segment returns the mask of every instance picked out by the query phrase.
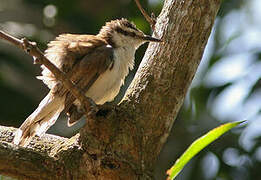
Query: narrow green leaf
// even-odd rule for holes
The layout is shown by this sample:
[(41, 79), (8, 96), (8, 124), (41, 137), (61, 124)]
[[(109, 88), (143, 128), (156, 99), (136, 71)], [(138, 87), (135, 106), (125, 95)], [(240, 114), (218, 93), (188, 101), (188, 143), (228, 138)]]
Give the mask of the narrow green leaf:
[(204, 148), (209, 144), (231, 129), (236, 126), (246, 121), (241, 121), (239, 122), (227, 123), (216, 128), (208, 132), (208, 133), (194, 141), (190, 146), (175, 163), (167, 172), (168, 176), (168, 178), (166, 179), (170, 180), (174, 179), (188, 162), (188, 161)]

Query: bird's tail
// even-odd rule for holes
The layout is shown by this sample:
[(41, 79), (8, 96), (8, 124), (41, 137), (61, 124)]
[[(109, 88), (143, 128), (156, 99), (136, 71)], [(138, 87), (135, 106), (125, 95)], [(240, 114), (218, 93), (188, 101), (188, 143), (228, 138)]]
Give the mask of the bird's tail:
[(34, 135), (42, 136), (56, 121), (59, 116), (59, 114), (63, 111), (65, 98), (64, 96), (55, 95), (51, 92), (49, 92), (47, 96), (41, 101), (38, 107), (24, 122), (17, 131), (14, 138), (13, 142), (14, 144), (24, 146), (24, 147), (28, 145)]

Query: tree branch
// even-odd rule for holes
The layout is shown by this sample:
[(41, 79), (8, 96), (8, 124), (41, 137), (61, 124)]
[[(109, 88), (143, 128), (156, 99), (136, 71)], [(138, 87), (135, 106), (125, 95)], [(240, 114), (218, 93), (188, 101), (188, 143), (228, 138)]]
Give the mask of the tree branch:
[(15, 128), (7, 127), (0, 126), (0, 173), (21, 179), (70, 179), (69, 173), (65, 174), (63, 173), (70, 170), (68, 166), (72, 167), (74, 163), (79, 163), (77, 159), (69, 163), (67, 159), (71, 159), (77, 155), (79, 156), (81, 153), (77, 139), (79, 136), (75, 136), (70, 139), (60, 137), (52, 135), (45, 135), (42, 139), (34, 138), (27, 149), (19, 146), (16, 146), (11, 143), (16, 130)]
[(154, 31), (155, 27), (156, 21), (155, 15), (152, 13), (150, 17), (147, 13), (142, 7), (139, 0), (135, 0), (135, 2), (137, 6), (147, 21), (150, 25), (153, 31)]
[(142, 132), (140, 143), (142, 155), (141, 160), (144, 164), (144, 168), (153, 169), (154, 164), (159, 153), (168, 136), (175, 119), (182, 105), (188, 89), (191, 83), (201, 59), (217, 13), (221, 4), (221, 0), (188, 0), (184, 1), (174, 0), (166, 0), (160, 15), (155, 26), (155, 32), (159, 37), (163, 37), (163, 42), (159, 44), (154, 43), (150, 43), (148, 48), (132, 82), (129, 87), (126, 93), (122, 104), (126, 103), (127, 107), (135, 107), (135, 120), (137, 121)]

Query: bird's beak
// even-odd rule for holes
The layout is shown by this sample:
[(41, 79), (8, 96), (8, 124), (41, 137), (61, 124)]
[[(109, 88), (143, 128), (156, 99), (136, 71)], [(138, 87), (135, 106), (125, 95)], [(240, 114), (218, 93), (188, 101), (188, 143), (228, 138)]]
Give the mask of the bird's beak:
[(148, 35), (146, 35), (142, 38), (146, 41), (155, 42), (162, 42), (162, 40), (160, 39), (155, 38)]

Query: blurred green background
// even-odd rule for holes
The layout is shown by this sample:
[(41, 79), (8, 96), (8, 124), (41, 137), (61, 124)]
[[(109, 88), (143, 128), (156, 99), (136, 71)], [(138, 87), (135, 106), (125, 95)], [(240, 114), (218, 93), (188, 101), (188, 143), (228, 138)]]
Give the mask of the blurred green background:
[[(261, 0), (225, 0), (222, 4), (201, 63), (179, 115), (175, 122), (167, 142), (162, 151), (155, 168), (155, 177), (160, 180), (165, 178), (165, 172), (184, 151), (196, 138), (222, 123), (230, 121), (248, 120), (247, 126), (233, 130), (206, 148), (190, 162), (178, 177), (179, 180), (208, 180), (212, 179), (223, 180), (254, 180), (261, 179), (261, 121), (260, 111), (261, 99), (261, 85), (260, 81), (261, 67)], [(46, 43), (62, 32), (96, 34), (104, 23), (109, 20), (124, 17), (132, 21), (147, 34), (151, 33), (149, 26), (137, 8), (133, 0), (76, 0), (72, 1), (58, 0), (0, 0), (0, 28), (18, 37), (28, 37), (31, 41), (36, 41), (43, 51), (46, 47)], [(18, 127), (37, 106), (41, 99), (47, 94), (48, 90), (35, 76), (40, 74), (40, 67), (32, 65), (32, 59), (20, 50), (0, 40), (0, 125)], [(84, 119), (73, 128), (67, 128), (65, 116), (61, 115), (55, 126), (50, 129), (49, 133), (70, 137), (84, 124)], [(163, 5), (163, 0), (142, 0), (142, 4), (145, 9), (158, 15)], [(129, 84), (146, 49), (146, 45), (139, 49), (136, 55), (136, 67), (127, 78), (125, 85)], [(120, 100), (126, 89), (126, 85), (116, 100)]]

